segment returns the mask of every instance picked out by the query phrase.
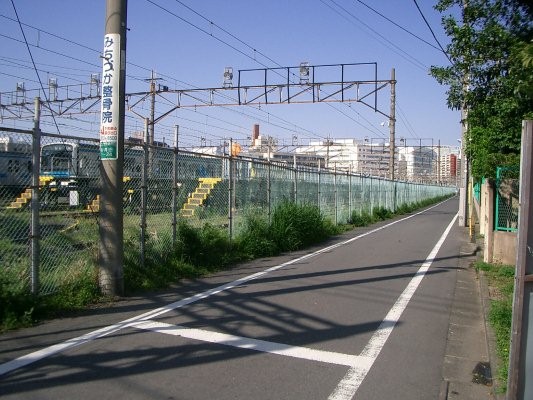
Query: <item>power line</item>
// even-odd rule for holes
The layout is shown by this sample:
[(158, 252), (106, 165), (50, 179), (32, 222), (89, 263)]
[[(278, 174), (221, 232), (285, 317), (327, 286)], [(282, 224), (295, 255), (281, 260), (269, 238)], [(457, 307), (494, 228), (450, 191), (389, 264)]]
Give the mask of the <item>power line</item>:
[(256, 49), (251, 45), (245, 42), (233, 34), (212, 21), (200, 13), (190, 7), (179, 0), (174, 0), (178, 3), (209, 23), (239, 42), (260, 55), (274, 64), (280, 67), (282, 66), (271, 58), (260, 51)]
[(22, 25), (36, 30), (39, 32), (45, 33), (53, 37), (67, 42), (84, 48), (91, 51), (96, 51), (99, 53), (98, 51), (93, 49), (89, 47), (66, 38), (47, 31), (21, 22), (2, 14), (0, 14), (0, 17), (7, 19), (14, 22), (17, 22)]
[[(68, 55), (57, 51), (42, 47), (33, 45), (27, 43), (27, 45), (39, 48), (41, 50), (65, 57), (94, 67), (99, 69), (99, 66), (90, 62), (77, 58)], [(78, 45), (95, 52), (99, 52), (86, 46), (85, 46), (71, 40), (64, 39), (70, 43)], [(6, 35), (0, 34), (1, 36), (20, 43), (25, 43), (20, 40)], [(144, 70), (149, 71), (150, 69), (136, 64), (128, 62), (128, 64)], [(24, 25), (40, 31), (57, 37), (57, 35), (52, 34), (48, 32), (32, 26), (25, 24)], [(3, 75), (10, 76), (20, 79), (26, 80), (26, 78), (18, 76), (2, 73)], [(144, 81), (144, 78), (134, 77), (128, 73), (128, 77), (141, 81)], [(32, 81), (41, 84), (41, 89), (44, 93), (44, 89), (42, 84), (39, 79), (39, 81)], [(182, 81), (179, 81), (180, 82), (187, 85), (187, 86), (194, 87), (194, 86)], [(177, 81), (175, 78), (169, 76), (162, 75), (174, 80)], [(277, 126), (283, 129), (287, 129), (279, 125)], [(246, 114), (241, 112), (241, 114), (246, 115)], [(48, 70), (43, 72), (49, 72)], [(306, 130), (303, 127), (302, 130)], [(38, 69), (35, 70), (39, 71)]]
[(195, 24), (185, 19), (168, 9), (158, 4), (151, 0), (144, 0), (151, 4), (171, 15), (185, 23), (191, 26), (205, 34), (214, 38), (214, 39), (227, 46), (244, 56), (254, 61), (267, 68), (268, 66), (256, 60), (252, 57), (236, 47), (225, 41), (216, 36)]
[[(28, 24), (23, 24), (23, 25), (56, 38), (63, 40), (67, 42), (91, 51), (95, 53), (100, 54), (98, 50), (92, 48), (72, 40), (62, 37), (50, 32)], [(87, 64), (99, 68), (99, 66), (83, 60), (69, 56), (69, 55), (39, 46), (31, 45), (45, 51)], [(198, 88), (198, 87), (164, 74), (160, 74), (160, 75), (189, 87)], [(128, 61), (127, 64), (146, 71), (151, 71), (151, 69)], [(127, 74), (128, 77), (137, 80), (142, 81), (146, 80), (144, 78), (132, 76), (131, 74)], [(23, 42), (15, 38), (0, 34), (2, 36), (8, 39), (22, 43)], [(15, 20), (4, 15), (0, 15), (8, 20), (15, 21)], [(285, 127), (267, 122), (267, 123), (288, 130)], [(302, 127), (298, 127), (303, 131), (312, 132)], [(246, 113), (240, 112), (241, 115), (249, 116)], [(225, 32), (228, 32), (217, 25), (215, 25)], [(267, 58), (269, 58), (260, 52), (258, 53)], [(274, 114), (267, 113), (277, 118)], [(295, 123), (289, 123), (292, 125), (297, 126)], [(256, 108), (252, 106), (247, 106), (250, 108)], [(24, 79), (20, 77), (16, 77), (19, 79)], [(285, 121), (281, 117), (280, 120)], [(234, 37), (236, 36), (227, 33)], [(259, 111), (265, 112), (263, 111), (259, 109)], [(265, 122), (263, 119), (262, 122)]]
[(448, 54), (444, 49), (443, 47), (437, 38), (434, 32), (426, 18), (424, 14), (420, 8), (417, 2), (417, 0), (413, 0), (419, 12), (430, 31), (432, 35), (442, 52), (444, 53), (448, 60), (452, 65), (454, 64)]
[[(37, 69), (38, 72), (63, 78), (75, 81), (79, 83), (84, 83), (86, 82), (72, 77), (73, 76), (82, 77), (86, 75), (78, 74), (68, 74), (64, 75), (59, 73), (55, 71), (41, 69)], [(24, 63), (19, 63), (12, 61), (7, 61), (7, 63), (0, 63), (0, 65), (12, 68), (16, 68), (20, 69), (20, 68), (33, 70), (33, 67), (22, 64)], [(24, 80), (26, 78), (19, 78)], [(4, 74), (7, 75), (9, 74)]]
[[(150, 0), (145, 0), (148, 2), (191, 26), (205, 34), (213, 38), (229, 47), (252, 60), (267, 69), (267, 65), (257, 60), (234, 46), (214, 35), (206, 30), (165, 8)], [(255, 52), (257, 52), (270, 61), (271, 61), (276, 65), (281, 66), (281, 65), (263, 53), (257, 50), (252, 46), (218, 25), (200, 13), (178, 0), (174, 0), (204, 20), (208, 22), (239, 42)], [(361, 126), (366, 129), (368, 129), (359, 122), (346, 114), (333, 105), (329, 104), (330, 107), (337, 111)], [(353, 111), (355, 110), (349, 108)], [(359, 116), (360, 114), (356, 112)]]
[[(252, 46), (218, 25), (204, 17), (181, 2), (176, 1), (186, 7), (190, 10), (203, 18), (212, 25), (254, 51), (254, 54), (259, 54), (263, 57), (271, 61), (277, 65), (280, 65), (268, 56), (257, 50)], [(42, 29), (37, 28), (27, 24), (24, 25), (51, 36), (57, 38), (64, 40), (69, 43), (76, 45), (96, 53), (100, 55), (100, 52), (87, 46), (66, 38), (57, 35)], [(270, 113), (263, 110), (259, 106), (258, 112), (266, 113), (270, 119), (270, 116), (290, 125), (300, 129), (299, 133), (307, 132), (311, 133), (311, 137), (320, 136), (305, 128), (299, 127), (295, 124), (287, 121)], [(97, 65), (68, 55), (60, 52), (32, 45), (33, 47), (37, 47), (42, 50), (46, 51), (80, 62), (99, 68)], [(191, 24), (203, 32), (228, 45), (261, 65), (265, 66), (265, 64), (258, 62), (255, 57), (251, 57), (225, 41), (216, 37), (205, 30), (199, 27), (194, 24), (190, 23)], [(361, 123), (335, 107), (328, 105), (364, 128), (369, 130), (369, 128), (361, 124)], [(296, 130), (281, 125), (272, 123), (269, 119), (266, 122), (271, 125), (294, 132)], [(350, 107), (350, 109), (356, 113), (369, 124), (369, 126), (375, 129), (370, 122)], [(149, 69), (133, 63), (128, 62), (128, 64), (144, 70), (149, 70)], [(185, 82), (177, 80), (172, 77), (168, 77), (171, 79), (189, 86), (193, 86)], [(138, 80), (144, 80), (142, 78), (131, 76), (133, 75), (128, 75), (130, 78)], [(18, 40), (1, 34), (0, 35), (12, 40)], [(163, 9), (163, 8), (152, 1), (148, 1), (151, 3)], [(242, 115), (249, 117), (251, 117), (243, 112), (238, 112)], [(14, 21), (13, 19), (2, 15), (6, 19)], [(174, 13), (170, 13), (178, 18)], [(249, 106), (253, 109), (256, 107)], [(344, 105), (349, 107), (349, 105), (344, 104)]]
[(355, 0), (375, 13), (394, 25), (410, 35), (414, 37), (433, 48), (441, 52), (441, 48), (439, 48), (424, 39), (405, 28), (392, 20), (383, 14), (367, 4), (361, 0)]
[(401, 108), (397, 101), (396, 105), (399, 112), (399, 116), (402, 122), (406, 128), (411, 134), (414, 138), (419, 138), (419, 136), (414, 129), (411, 124), (408, 120), (406, 115)]
[[(36, 74), (42, 90), (47, 102), (49, 102), (49, 100), (44, 89), (44, 85), (43, 85), (40, 77), (29, 45), (22, 25), (20, 21), (20, 19), (14, 3), (14, 0), (10, 0), (19, 25), (25, 43)], [(58, 125), (54, 115), (52, 113), (52, 118), (56, 127), (58, 133), (61, 133)]]
[[(333, 0), (328, 0), (332, 3), (337, 7), (344, 12), (344, 14), (329, 4), (324, 0), (320, 0), (323, 4), (345, 19), (349, 22), (359, 27), (361, 25), (365, 27), (370, 31), (372, 36), (386, 47), (397, 54), (404, 59), (425, 72), (428, 70), (428, 67), (419, 60), (409, 54), (393, 43), (388, 39), (384, 36), (375, 30), (367, 24), (345, 8)], [(348, 17), (349, 16), (358, 23), (357, 24)], [(376, 38), (374, 35), (378, 36), (380, 39)], [(382, 42), (385, 41), (386, 43)]]

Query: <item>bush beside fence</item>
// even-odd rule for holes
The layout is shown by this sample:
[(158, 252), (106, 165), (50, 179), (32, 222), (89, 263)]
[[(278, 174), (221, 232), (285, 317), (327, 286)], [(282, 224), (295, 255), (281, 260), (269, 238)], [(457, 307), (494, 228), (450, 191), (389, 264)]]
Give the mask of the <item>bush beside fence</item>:
[[(257, 233), (277, 223), (275, 212), (283, 205), (294, 204), (316, 210), (323, 219), (333, 225), (348, 223), (355, 213), (362, 215), (381, 208), (394, 211), (402, 206), (453, 193), (455, 188), (389, 180), (330, 170), (227, 155), (215, 156), (188, 152), (169, 147), (158, 147), (126, 142), (124, 154), (124, 241), (126, 251), (125, 262), (146, 266), (165, 259), (167, 251), (179, 245), (178, 228), (184, 224), (201, 230), (208, 226), (215, 230), (224, 232), (230, 242), (240, 242), (244, 233)], [(63, 176), (43, 179), (42, 170), (39, 189), (40, 205), (32, 208), (29, 201), (19, 208), (9, 208), (11, 203), (19, 200), (31, 185), (32, 134), (0, 134), (0, 140), (23, 144), (8, 166), (5, 158), (7, 175), (12, 180), (0, 186), (0, 260), (3, 291), (31, 291), (36, 288), (33, 294), (44, 295), (58, 291), (61, 287), (70, 285), (80, 276), (93, 276), (98, 254), (98, 203), (99, 187), (97, 141), (85, 138), (64, 137), (42, 134), (41, 144), (75, 144), (79, 152), (71, 160), (52, 159), (51, 164), (67, 165), (69, 173)], [(268, 254), (274, 244), (266, 240), (261, 244), (254, 243), (253, 255)], [(37, 212), (40, 236), (32, 236), (31, 224)]]

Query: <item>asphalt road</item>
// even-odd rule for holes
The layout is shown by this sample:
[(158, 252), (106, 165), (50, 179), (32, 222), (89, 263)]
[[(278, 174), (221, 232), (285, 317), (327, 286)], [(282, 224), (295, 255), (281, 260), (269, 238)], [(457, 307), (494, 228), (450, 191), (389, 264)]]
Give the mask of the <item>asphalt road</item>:
[(456, 283), (460, 243), (455, 218), (458, 206), (455, 198), (420, 213), (383, 222), (368, 228), (355, 230), (311, 250), (253, 262), (202, 280), (186, 282), (164, 293), (122, 301), (115, 305), (0, 336), (0, 398), (5, 399), (259, 399), (334, 399), (438, 399), (451, 306)]

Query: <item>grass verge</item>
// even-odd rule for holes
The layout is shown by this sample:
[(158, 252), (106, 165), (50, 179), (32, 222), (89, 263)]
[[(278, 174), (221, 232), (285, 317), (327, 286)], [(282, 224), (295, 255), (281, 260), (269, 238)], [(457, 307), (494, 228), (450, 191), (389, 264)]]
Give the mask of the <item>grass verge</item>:
[[(193, 227), (184, 221), (179, 222), (177, 240), (173, 243), (170, 232), (160, 232), (148, 236), (145, 243), (144, 260), (140, 256), (138, 228), (124, 228), (124, 283), (126, 295), (162, 289), (182, 279), (203, 276), (219, 270), (230, 268), (238, 262), (268, 256), (274, 256), (286, 251), (302, 249), (321, 242), (330, 237), (355, 226), (364, 226), (438, 202), (444, 198), (436, 198), (420, 203), (399, 206), (395, 214), (383, 207), (377, 208), (370, 213), (353, 213), (347, 224), (337, 226), (323, 216), (317, 206), (283, 202), (273, 211), (270, 223), (262, 213), (250, 213), (245, 220), (244, 227), (236, 238), (230, 240), (226, 229), (207, 223), (200, 227)], [(77, 224), (61, 231), (62, 238), (50, 237), (59, 242), (71, 241), (82, 249), (77, 260), (66, 260), (67, 265), (57, 267), (55, 274), (61, 273), (61, 279), (54, 275), (53, 280), (60, 283), (52, 294), (45, 296), (32, 296), (26, 281), (19, 277), (26, 274), (27, 261), (22, 260), (15, 265), (14, 260), (10, 259), (10, 268), (0, 270), (0, 332), (31, 325), (40, 320), (61, 315), (66, 312), (78, 310), (103, 300), (99, 293), (96, 248), (97, 238), (91, 239), (96, 233), (96, 229), (91, 230), (84, 224)], [(44, 282), (52, 279), (44, 275), (40, 278)], [(62, 259), (54, 252), (55, 260)], [(52, 260), (56, 268), (58, 263)]]
[(490, 264), (482, 262), (478, 262), (474, 265), (477, 271), (483, 271), (486, 277), (489, 290), (489, 294), (490, 306), (488, 318), (489, 322), (493, 328), (496, 340), (496, 350), (499, 361), (496, 376), (498, 382), (498, 386), (496, 390), (499, 393), (505, 393), (507, 384), (512, 315), (512, 307), (514, 284), (515, 267), (507, 265)]

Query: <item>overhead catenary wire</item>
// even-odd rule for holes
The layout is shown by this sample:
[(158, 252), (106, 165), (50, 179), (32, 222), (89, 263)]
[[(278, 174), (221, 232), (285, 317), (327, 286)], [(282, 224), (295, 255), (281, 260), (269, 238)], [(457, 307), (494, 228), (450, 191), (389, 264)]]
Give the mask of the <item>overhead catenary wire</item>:
[[(28, 42), (22, 25), (15, 5), (14, 0), (10, 0), (19, 25), (24, 41), (35, 71), (41, 88), (47, 102), (49, 101), (48, 97), (45, 92), (44, 87), (39, 74)], [(52, 113), (52, 118), (56, 127), (58, 133), (62, 133), (61, 132), (58, 125), (54, 115)]]
[[(26, 26), (39, 31), (39, 32), (47, 34), (59, 39), (65, 40), (69, 43), (79, 46), (96, 54), (100, 55), (99, 51), (88, 46), (84, 45), (72, 40), (61, 37), (43, 29), (32, 26), (28, 24), (23, 24)], [(99, 65), (77, 58), (71, 56), (57, 51), (40, 46), (29, 44), (29, 45), (38, 48), (40, 50), (64, 57), (99, 69)], [(176, 78), (164, 74), (160, 75), (176, 82), (178, 82), (187, 87), (192, 88), (199, 88), (195, 86), (183, 81), (175, 79)], [(146, 71), (151, 71), (151, 69), (134, 63), (128, 60), (127, 64)], [(145, 81), (145, 78), (138, 77), (128, 74), (126, 77), (140, 81)], [(18, 39), (1, 34), (0, 36), (23, 44), (23, 42)], [(268, 113), (271, 117), (281, 119), (279, 120), (286, 121), (283, 119), (278, 117), (271, 113)], [(307, 131), (307, 128), (299, 127), (300, 131), (303, 132)], [(308, 132), (311, 133), (311, 137), (315, 137), (317, 133)], [(254, 106), (248, 106), (247, 108), (258, 109)], [(239, 114), (247, 116), (247, 114), (241, 111)], [(280, 125), (276, 125), (282, 129), (288, 129)], [(25, 79), (19, 76), (18, 75), (16, 79)], [(259, 108), (258, 112), (266, 112)], [(290, 122), (290, 125), (297, 126), (296, 124)], [(12, 21), (16, 20), (3, 16)], [(269, 124), (273, 124), (269, 122)]]
[[(198, 30), (203, 33), (213, 38), (262, 66), (268, 68), (266, 64), (255, 59), (256, 58), (246, 53), (218, 37), (211, 32), (208, 31), (178, 15), (170, 10), (158, 4), (151, 0), (145, 0), (148, 2), (164, 11)], [(185, 7), (196, 15), (200, 17), (211, 25), (216, 27), (250, 49), (264, 57), (278, 66), (282, 66), (280, 64), (256, 49), (255, 47), (243, 41), (233, 34), (218, 25), (189, 6), (178, 0), (174, 0), (178, 3)], [(363, 128), (368, 129), (368, 127), (364, 126), (358, 121), (349, 116), (331, 104), (328, 104), (329, 107), (334, 109), (340, 113), (363, 127)], [(375, 129), (370, 123), (370, 130)], [(355, 111), (352, 108), (351, 111)], [(361, 114), (355, 112), (359, 115)]]
[(439, 51), (443, 50), (442, 49), (436, 46), (419, 36), (402, 26), (397, 23), (393, 20), (389, 18), (382, 13), (377, 10), (361, 0), (354, 0), (356, 1), (372, 11), (373, 12), (394, 25), (395, 26), (412, 36), (426, 44), (431, 47)]
[(429, 29), (434, 39), (438, 45), (441, 50), (447, 58), (449, 62), (453, 65), (454, 64), (449, 55), (443, 47), (440, 42), (437, 38), (432, 28), (421, 9), (418, 4), (417, 0), (413, 0), (415, 5), (424, 21), (426, 25)]
[[(268, 124), (296, 133), (302, 134), (311, 138), (323, 138), (324, 135), (318, 134), (291, 122), (285, 120), (266, 110), (266, 106), (260, 107), (256, 107), (249, 105), (247, 108), (266, 115)], [(266, 55), (259, 51), (251, 45), (241, 40), (235, 35), (208, 19), (206, 19), (209, 23), (241, 43), (254, 52), (254, 56), (247, 56), (257, 62), (255, 55), (258, 54), (274, 63), (280, 65)], [(366, 119), (354, 109), (350, 107), (351, 111), (355, 112), (358, 116), (366, 122), (368, 126), (362, 124), (353, 117), (329, 104), (327, 105), (333, 108), (366, 130), (379, 134), (380, 132), (376, 130), (372, 123)], [(51, 52), (72, 59), (76, 61), (83, 62), (96, 68), (100, 68), (100, 66), (83, 60), (74, 58), (66, 54), (52, 50), (39, 47), (39, 49)], [(66, 39), (68, 43), (78, 45), (99, 55), (100, 51), (93, 49), (88, 46), (81, 44), (69, 39)], [(39, 28), (33, 28), (42, 33), (53, 35), (51, 36), (65, 40), (65, 38)], [(149, 72), (149, 69), (128, 61), (128, 65), (131, 65)], [(173, 77), (164, 75), (175, 82), (179, 82), (184, 85), (193, 86), (185, 82), (177, 80)], [(228, 108), (232, 112), (236, 112), (247, 117), (253, 118), (242, 111), (238, 111), (234, 109)], [(141, 81), (143, 78), (133, 76), (129, 73), (127, 77)], [(271, 119), (275, 119), (283, 123), (274, 125)], [(266, 66), (263, 62), (259, 64)], [(214, 36), (211, 32), (209, 36)], [(350, 105), (343, 104), (345, 107)], [(155, 4), (152, 0), (150, 3)], [(27, 24), (23, 25), (32, 27)], [(181, 1), (177, 3), (183, 4)]]
[(397, 102), (396, 106), (397, 106), (398, 111), (398, 115), (403, 124), (406, 128), (413, 138), (418, 139), (421, 137), (418, 135), (409, 121), (405, 113)]
[(397, 54), (416, 67), (426, 72), (428, 68), (425, 64), (405, 51), (378, 32), (337, 2), (333, 0), (327, 0), (335, 6), (333, 6), (325, 0), (320, 0), (325, 6), (329, 8), (341, 17), (359, 28), (363, 26), (371, 32), (369, 34), (386, 47)]

